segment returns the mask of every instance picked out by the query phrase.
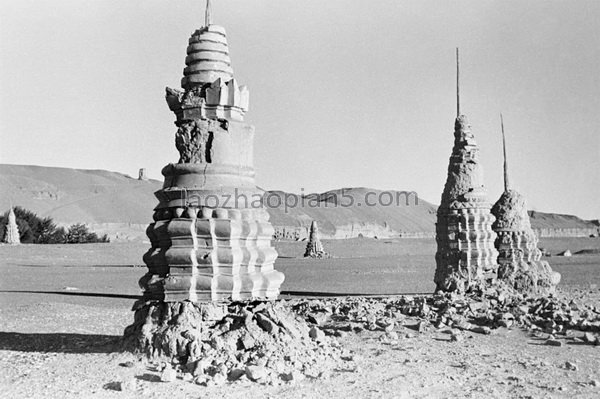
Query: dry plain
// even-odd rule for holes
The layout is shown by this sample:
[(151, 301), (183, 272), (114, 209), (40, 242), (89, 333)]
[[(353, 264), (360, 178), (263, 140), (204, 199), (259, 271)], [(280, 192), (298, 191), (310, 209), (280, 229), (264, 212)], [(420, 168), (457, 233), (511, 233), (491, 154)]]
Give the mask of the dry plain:
[[(561, 348), (543, 345), (544, 337), (516, 329), (498, 328), (491, 335), (467, 334), (461, 342), (450, 342), (447, 335), (433, 328), (419, 334), (411, 328), (419, 319), (408, 317), (396, 330), (400, 338), (396, 343), (381, 342), (381, 332), (365, 331), (336, 338), (342, 346), (353, 353), (352, 367), (336, 370), (326, 379), (307, 379), (293, 384), (269, 385), (236, 382), (206, 387), (180, 380), (170, 383), (160, 382), (155, 366), (116, 350), (119, 337), (132, 319), (131, 305), (140, 292), (136, 281), (146, 272), (140, 258), (149, 245), (141, 243), (109, 244), (0, 246), (0, 265), (3, 275), (0, 287), (0, 365), (3, 371), (0, 377), (0, 392), (6, 398), (125, 397), (295, 397), (480, 398), (600, 397), (600, 347), (567, 342)], [(351, 240), (324, 240), (325, 248), (336, 257), (326, 260), (301, 259), (305, 243), (283, 241), (274, 243), (280, 255), (275, 267), (286, 274), (282, 298), (317, 297), (324, 301), (340, 301), (343, 295), (370, 295), (429, 294), (433, 289), (435, 241), (431, 239), (404, 239), (392, 240), (355, 239)], [(573, 253), (588, 249), (587, 254), (565, 257), (551, 256), (546, 259), (563, 277), (559, 295), (595, 304), (600, 312), (600, 240), (596, 238), (541, 239), (540, 245), (553, 255), (569, 248)], [(128, 391), (115, 391), (115, 382), (130, 381)], [(575, 369), (565, 366), (568, 362), (575, 365)]]

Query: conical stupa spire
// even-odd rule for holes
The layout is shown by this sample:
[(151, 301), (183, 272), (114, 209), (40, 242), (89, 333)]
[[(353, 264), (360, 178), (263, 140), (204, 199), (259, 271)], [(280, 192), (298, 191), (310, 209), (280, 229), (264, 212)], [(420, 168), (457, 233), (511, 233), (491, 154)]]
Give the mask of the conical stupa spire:
[(457, 118), (461, 115), (460, 112), (460, 89), (459, 58), (459, 49), (457, 46), (456, 51), (456, 91), (457, 111)]
[(503, 147), (503, 154), (504, 162), (503, 166), (504, 176), (504, 191), (507, 192), (509, 191), (509, 184), (508, 167), (506, 149), (505, 134), (504, 129), (503, 118), (502, 114), (500, 114), (501, 124), (502, 137)]
[(205, 120), (229, 120), (242, 121), (249, 104), (249, 91), (247, 87), (238, 83), (234, 78), (234, 74), (230, 57), (226, 31), (224, 27), (212, 23), (211, 0), (206, 0), (205, 16), (204, 25), (192, 33), (188, 41), (187, 51), (181, 84), (182, 90), (167, 88), (166, 93), (166, 99), (171, 110), (176, 113), (178, 119), (181, 123), (198, 118)]
[(211, 23), (211, 0), (206, 0), (205, 19), (205, 26), (208, 27)]
[(438, 290), (463, 292), (493, 281), (497, 267), (496, 261), (497, 253), (493, 245), (495, 236), (491, 226), (494, 219), (490, 214), (490, 205), (487, 198), (487, 192), (483, 183), (483, 172), (478, 157), (479, 149), (466, 116), (460, 112), (460, 68), (459, 51), (457, 47), (456, 52), (456, 109), (457, 113), (454, 129), (454, 144), (449, 161), (447, 179), (437, 213), (436, 234), (437, 245), (435, 282)]
[(309, 235), (309, 241), (307, 245), (304, 257), (321, 258), (328, 257), (328, 254), (324, 251), (323, 246), (320, 240), (318, 230), (317, 222), (313, 220), (311, 224)]

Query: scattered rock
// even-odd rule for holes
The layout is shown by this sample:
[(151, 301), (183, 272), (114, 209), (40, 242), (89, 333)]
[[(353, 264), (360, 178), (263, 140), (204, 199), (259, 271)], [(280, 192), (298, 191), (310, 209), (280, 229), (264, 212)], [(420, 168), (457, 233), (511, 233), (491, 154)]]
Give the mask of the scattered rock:
[(281, 378), (282, 380), (287, 382), (294, 383), (302, 380), (304, 377), (300, 372), (296, 370), (292, 370), (291, 372), (281, 374)]
[(485, 326), (475, 326), (477, 327), (473, 327), (470, 331), (477, 333), (488, 335), (491, 334), (491, 330), (489, 327)]
[(326, 322), (328, 317), (327, 314), (319, 312), (314, 312), (316, 313), (311, 313), (307, 314), (307, 318), (310, 322), (315, 324), (319, 326), (321, 326)]
[(174, 369), (169, 365), (167, 365), (161, 373), (160, 380), (163, 382), (171, 382), (175, 381), (177, 377), (177, 373), (175, 369)]
[(244, 349), (248, 350), (252, 349), (255, 345), (256, 344), (256, 340), (249, 334), (244, 334), (242, 338), (241, 336), (241, 342)]
[(589, 332), (586, 332), (583, 338), (584, 342), (591, 344), (596, 344), (597, 342), (597, 337), (593, 334)]
[(267, 370), (262, 366), (255, 365), (251, 365), (246, 367), (246, 376), (251, 380), (256, 382), (259, 381), (266, 379), (267, 375)]
[(211, 382), (211, 385), (214, 385), (219, 386), (225, 384), (225, 383), (227, 380), (227, 378), (225, 374), (223, 373), (218, 373), (216, 374), (215, 374), (210, 382)]
[(555, 346), (559, 347), (563, 346), (563, 342), (559, 340), (555, 339), (549, 339), (545, 341), (545, 344), (549, 346)]
[(565, 362), (565, 368), (568, 370), (578, 371), (578, 367), (575, 363), (568, 361)]
[(256, 316), (257, 321), (259, 326), (268, 333), (277, 334), (277, 333), (279, 329), (277, 325), (271, 320), (268, 317), (261, 313), (257, 313)]
[(464, 336), (463, 338), (462, 334), (452, 333), (450, 337), (450, 341), (453, 342), (460, 342), (464, 340)]
[(244, 375), (245, 375), (246, 371), (242, 369), (234, 369), (230, 371), (228, 375), (228, 380), (231, 381), (235, 381), (237, 380)]
[(109, 390), (127, 392), (135, 392), (137, 389), (137, 382), (135, 378), (131, 378), (123, 381), (116, 381), (105, 384), (102, 388)]
[(316, 327), (312, 327), (309, 331), (309, 334), (310, 338), (311, 338), (318, 342), (323, 342), (325, 339), (325, 335), (323, 331)]

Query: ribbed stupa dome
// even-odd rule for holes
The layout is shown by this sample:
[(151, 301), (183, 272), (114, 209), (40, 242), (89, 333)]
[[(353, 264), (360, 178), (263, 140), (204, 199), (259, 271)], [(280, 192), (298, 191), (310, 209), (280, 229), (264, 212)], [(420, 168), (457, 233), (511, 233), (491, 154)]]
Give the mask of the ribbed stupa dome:
[(187, 49), (186, 65), (181, 83), (182, 88), (189, 90), (195, 87), (201, 87), (207, 84), (211, 84), (220, 78), (226, 83), (233, 78), (233, 71), (230, 60), (225, 28), (220, 26), (211, 24), (195, 31), (190, 37)]

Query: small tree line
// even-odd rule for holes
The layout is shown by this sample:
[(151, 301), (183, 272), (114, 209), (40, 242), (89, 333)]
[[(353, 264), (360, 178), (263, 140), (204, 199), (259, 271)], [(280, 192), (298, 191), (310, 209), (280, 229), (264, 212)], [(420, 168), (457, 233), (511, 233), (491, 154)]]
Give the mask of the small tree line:
[[(105, 243), (110, 241), (107, 235), (99, 236), (95, 233), (90, 231), (86, 225), (80, 223), (71, 225), (67, 228), (57, 226), (51, 217), (41, 218), (33, 212), (18, 206), (13, 208), (15, 215), (21, 243), (55, 244), (100, 243)], [(0, 217), (0, 242), (3, 242), (6, 232), (6, 227), (8, 223), (8, 211)]]

